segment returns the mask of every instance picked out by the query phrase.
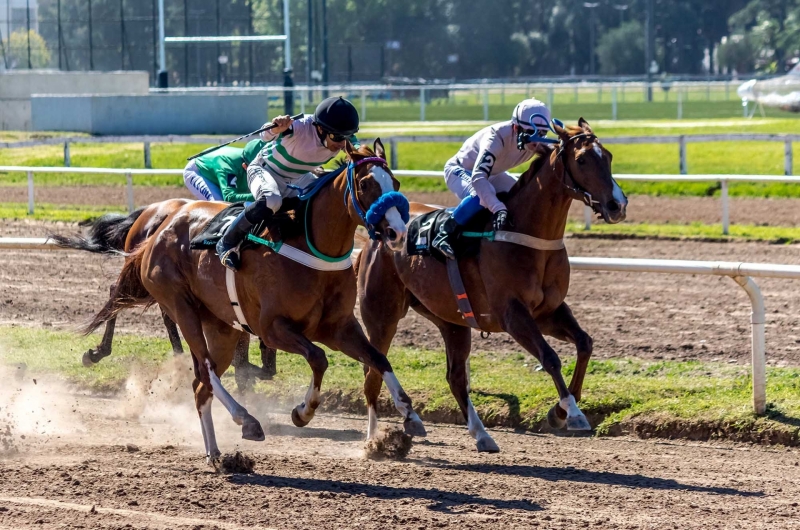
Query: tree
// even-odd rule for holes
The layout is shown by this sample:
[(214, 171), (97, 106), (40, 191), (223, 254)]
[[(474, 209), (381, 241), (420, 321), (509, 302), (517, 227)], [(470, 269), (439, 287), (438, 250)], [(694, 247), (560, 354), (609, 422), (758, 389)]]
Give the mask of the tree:
[[(51, 55), (43, 38), (33, 30), (28, 31), (22, 30), (17, 30), (12, 33), (4, 43), (6, 54), (7, 67), (10, 69), (45, 68), (50, 66)], [(28, 60), (29, 39), (30, 41), (30, 66)]]
[(755, 68), (759, 54), (760, 46), (760, 39), (752, 33), (746, 33), (742, 35), (735, 35), (724, 38), (718, 49), (718, 60), (720, 67), (739, 73), (745, 73), (752, 72)]
[(643, 25), (638, 21), (629, 21), (616, 28), (605, 33), (599, 40), (597, 47), (597, 53), (600, 64), (600, 73), (606, 75), (625, 75), (638, 74), (642, 72), (645, 60), (644, 45), (644, 32)]

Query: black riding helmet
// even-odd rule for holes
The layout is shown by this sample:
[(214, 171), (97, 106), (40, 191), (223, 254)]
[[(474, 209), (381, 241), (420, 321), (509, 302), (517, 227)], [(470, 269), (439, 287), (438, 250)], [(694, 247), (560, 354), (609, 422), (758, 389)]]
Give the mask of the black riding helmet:
[(356, 108), (347, 100), (340, 96), (338, 97), (331, 97), (324, 100), (317, 106), (314, 115), (314, 122), (322, 128), (327, 133), (348, 137), (354, 135), (359, 130), (359, 117)]

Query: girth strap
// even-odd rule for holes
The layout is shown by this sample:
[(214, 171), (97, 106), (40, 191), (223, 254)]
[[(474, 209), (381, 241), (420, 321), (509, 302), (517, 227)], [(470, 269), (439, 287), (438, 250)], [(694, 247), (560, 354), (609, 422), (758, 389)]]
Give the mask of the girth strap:
[(467, 295), (465, 287), (462, 280), (457, 260), (451, 259), (447, 259), (447, 269), (449, 281), (452, 289), (455, 295), (458, 308), (467, 324), (472, 328), (480, 330), (479, 326), (476, 319)]
[(245, 331), (251, 334), (255, 335), (248, 325), (244, 315), (239, 304), (235, 281), (235, 273), (233, 270), (226, 268), (226, 286), (228, 295), (237, 320), (234, 320), (232, 324), (234, 328), (241, 331)]

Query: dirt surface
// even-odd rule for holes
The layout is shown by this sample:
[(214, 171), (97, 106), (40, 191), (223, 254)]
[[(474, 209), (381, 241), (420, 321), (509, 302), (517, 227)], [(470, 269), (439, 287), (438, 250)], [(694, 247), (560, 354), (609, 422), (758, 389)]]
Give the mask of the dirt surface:
[[(730, 278), (722, 277), (592, 272), (575, 271), (567, 300), (580, 323), (595, 339), (595, 357), (637, 357), (651, 359), (696, 359), (748, 363), (750, 359), (750, 304), (747, 296)], [(105, 304), (109, 288), (119, 271), (122, 260), (76, 252), (7, 251), (0, 253), (0, 324), (17, 323), (75, 330)], [(800, 245), (775, 245), (764, 243), (730, 243), (628, 239), (589, 239), (572, 237), (566, 241), (571, 256), (694, 259), (794, 264), (800, 263)], [(767, 310), (767, 361), (774, 365), (800, 365), (800, 283), (789, 280), (759, 279)], [(443, 349), (439, 333), (432, 324), (412, 311), (401, 323), (394, 345), (434, 349)], [(165, 335), (158, 312), (125, 312), (118, 322), (118, 331)], [(0, 227), (0, 235), (40, 236), (52, 231), (67, 232), (77, 229), (72, 225), (35, 222), (4, 222)], [(474, 351), (516, 352), (520, 350), (506, 334), (496, 334), (484, 340), (474, 333)], [(570, 357), (575, 353), (567, 345), (551, 341), (560, 354)]]
[[(631, 196), (627, 218), (629, 222), (674, 223), (680, 224), (699, 222), (708, 224), (721, 222), (721, 201), (716, 197), (669, 197)], [(730, 198), (730, 219), (732, 223), (772, 226), (800, 226), (800, 203), (795, 199)], [(121, 186), (61, 186), (55, 187), (36, 187), (35, 200), (42, 203), (74, 205), (118, 205), (122, 211), (127, 203), (126, 188)], [(136, 186), (134, 190), (135, 205), (139, 206), (171, 198), (194, 198), (185, 187), (158, 187)], [(450, 193), (411, 193), (405, 193), (411, 201), (450, 206), (457, 204), (455, 196)], [(16, 186), (1, 187), (4, 202), (27, 203), (27, 188)], [(570, 214), (573, 219), (583, 219), (583, 205), (574, 202)]]
[(292, 427), (287, 410), (271, 410), (266, 403), (245, 403), (266, 428), (266, 442), (244, 442), (224, 410), (215, 403), (217, 434), (222, 452), (242, 451), (256, 463), (253, 474), (221, 474), (205, 464), (196, 413), (190, 409), (187, 389), (171, 397), (157, 392), (142, 402), (124, 395), (112, 400), (76, 394), (47, 381), (16, 383), (14, 392), (5, 387), (4, 416), (19, 452), (0, 455), (0, 528), (143, 529), (348, 528), (371, 529), (400, 528), (603, 528), (646, 529), (665, 528), (796, 528), (800, 515), (800, 453), (792, 450), (724, 444), (644, 441), (626, 438), (572, 438), (491, 430), (501, 449), (501, 454), (478, 454), (464, 427), (428, 424), (429, 438), (416, 440), (407, 459), (399, 461), (372, 461), (364, 458), (365, 418), (319, 414), (306, 429)]

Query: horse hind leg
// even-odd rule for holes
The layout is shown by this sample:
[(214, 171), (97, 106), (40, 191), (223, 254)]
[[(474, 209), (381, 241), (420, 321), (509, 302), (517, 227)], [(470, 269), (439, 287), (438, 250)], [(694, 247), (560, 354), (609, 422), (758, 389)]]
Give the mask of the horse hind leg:
[[(578, 403), (581, 398), (582, 388), (589, 361), (593, 352), (593, 339), (580, 327), (567, 303), (562, 303), (552, 314), (537, 320), (542, 333), (575, 345), (577, 352), (576, 366), (568, 389)], [(558, 403), (552, 407), (548, 413), (547, 419), (551, 427), (559, 429), (566, 425), (567, 413)]]
[(161, 311), (162, 319), (166, 328), (167, 334), (170, 341), (174, 356), (175, 355), (179, 355), (184, 353), (180, 336), (176, 324), (167, 314), (162, 308)]
[[(105, 357), (111, 355), (112, 344), (115, 328), (116, 317), (106, 321), (103, 337), (100, 344), (94, 349), (90, 349), (83, 354), (82, 359), (82, 364), (86, 367), (90, 367), (98, 363)], [(110, 297), (113, 299), (116, 285), (112, 284), (110, 288)]]
[(486, 431), (469, 397), (470, 388), (469, 379), (470, 378), (468, 361), (471, 349), (471, 332), (470, 328), (442, 322), (439, 328), (445, 343), (447, 362), (447, 378), (451, 391), (457, 402), (467, 423), (468, 432), (475, 439), (478, 452), (498, 453), (500, 448)]

